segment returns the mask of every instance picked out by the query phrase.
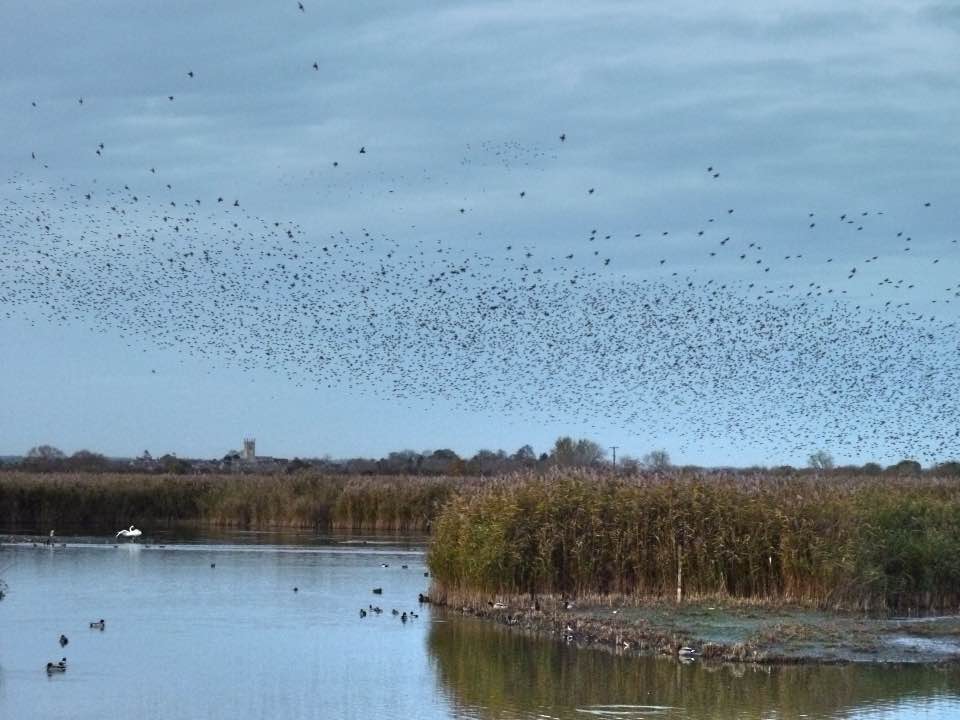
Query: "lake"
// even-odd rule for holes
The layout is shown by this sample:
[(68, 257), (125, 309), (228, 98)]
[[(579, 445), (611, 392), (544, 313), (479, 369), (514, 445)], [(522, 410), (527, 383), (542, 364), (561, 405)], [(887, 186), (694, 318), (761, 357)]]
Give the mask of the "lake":
[[(64, 538), (67, 548), (5, 543), (0, 552), (0, 573), (9, 585), (9, 594), (0, 603), (0, 718), (100, 720), (114, 716), (139, 720), (270, 718), (697, 718), (960, 718), (960, 672), (957, 668), (852, 666), (753, 667), (682, 664), (673, 659), (623, 656), (532, 638), (418, 605), (417, 594), (427, 589), (423, 539), (255, 533), (179, 534), (118, 543), (102, 538)], [(47, 676), (44, 665), (66, 655), (68, 672)], [(383, 607), (383, 615), (359, 616), (371, 604)], [(105, 631), (89, 629), (90, 621), (106, 619)], [(403, 622), (392, 610), (419, 614)], [(58, 642), (62, 632), (70, 641), (62, 650)]]

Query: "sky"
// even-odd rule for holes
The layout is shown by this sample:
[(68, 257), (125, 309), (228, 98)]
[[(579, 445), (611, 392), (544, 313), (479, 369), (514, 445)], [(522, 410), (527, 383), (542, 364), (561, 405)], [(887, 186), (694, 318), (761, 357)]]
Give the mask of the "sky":
[[(0, 239), (7, 245), (0, 262), (0, 454), (19, 454), (40, 443), (121, 455), (174, 452), (182, 456), (219, 456), (254, 435), (260, 453), (277, 456), (378, 456), (394, 449), (548, 448), (559, 434), (585, 436), (634, 456), (662, 446), (679, 462), (715, 465), (802, 463), (808, 452), (827, 446), (841, 461), (896, 460), (906, 445), (879, 452), (812, 429), (833, 419), (771, 415), (781, 438), (803, 434), (796, 445), (720, 431), (735, 402), (752, 403), (721, 384), (699, 414), (645, 399), (641, 416), (582, 402), (549, 408), (522, 391), (526, 382), (542, 399), (585, 367), (589, 354), (576, 333), (558, 339), (559, 370), (539, 356), (519, 374), (502, 347), (485, 357), (499, 376), (478, 378), (436, 332), (412, 339), (405, 307), (381, 293), (371, 303), (383, 311), (371, 336), (400, 338), (396, 365), (410, 368), (401, 393), (383, 354), (356, 327), (337, 326), (338, 338), (357, 338), (319, 373), (299, 355), (285, 362), (227, 362), (224, 345), (180, 339), (151, 312), (171, 298), (142, 293), (121, 307), (108, 278), (138, 289), (150, 263), (125, 257), (123, 276), (97, 261), (107, 237), (153, 226), (162, 207), (195, 205), (196, 242), (227, 250), (221, 265), (238, 274), (257, 237), (231, 238), (258, 223), (282, 222), (306, 242), (370, 233), (379, 245), (351, 250), (361, 272), (385, 261), (386, 253), (426, 258), (435, 246), (453, 258), (480, 253), (487, 275), (513, 282), (523, 259), (512, 248), (558, 259), (603, 241), (604, 279), (579, 281), (608, 289), (616, 283), (726, 283), (753, 303), (744, 263), (725, 248), (707, 261), (708, 217), (749, 254), (754, 242), (779, 259), (803, 253), (806, 262), (770, 266), (781, 285), (836, 287), (829, 300), (879, 314), (894, 295), (884, 278), (912, 285), (910, 301), (935, 317), (938, 344), (926, 355), (932, 371), (955, 377), (945, 358), (956, 350), (956, 305), (944, 305), (944, 291), (957, 283), (957, 180), (960, 167), (960, 5), (942, 2), (487, 2), (351, 3), (221, 1), (51, 2), (3, 4), (0, 30)], [(31, 301), (24, 272), (42, 251), (83, 269), (74, 312), (58, 314)], [(266, 289), (246, 306), (217, 309), (233, 348), (249, 341), (232, 330), (244, 316), (264, 343), (290, 340), (278, 292)], [(916, 410), (926, 399), (911, 397), (886, 409), (941, 423), (953, 406)], [(632, 385), (601, 362), (594, 367), (605, 392)], [(335, 291), (350, 309), (367, 301), (341, 276)], [(877, 421), (881, 401), (864, 404), (864, 425)], [(503, 335), (525, 357), (536, 349), (508, 332)], [(849, 213), (866, 227), (860, 234), (836, 219)], [(608, 338), (633, 331), (610, 320)], [(191, 314), (212, 314), (206, 294)], [(692, 440), (688, 425), (703, 421), (705, 430)], [(905, 253), (898, 232), (906, 232), (915, 244)], [(41, 212), (57, 219), (44, 236)], [(450, 303), (463, 310), (468, 285)]]

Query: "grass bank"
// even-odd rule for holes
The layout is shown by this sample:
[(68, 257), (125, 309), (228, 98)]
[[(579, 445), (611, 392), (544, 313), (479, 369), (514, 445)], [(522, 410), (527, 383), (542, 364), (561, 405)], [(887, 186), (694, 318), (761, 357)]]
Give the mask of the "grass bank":
[(3, 473), (0, 477), (0, 525), (26, 528), (101, 530), (125, 526), (132, 522), (144, 528), (188, 524), (259, 529), (273, 527), (427, 532), (442, 506), (457, 488), (470, 486), (474, 481), (462, 478), (389, 476), (353, 478), (304, 473), (272, 476), (231, 475), (184, 476), (174, 475), (89, 474), (81, 473), (59, 474)]
[(509, 598), (490, 605), (447, 607), (443, 611), (477, 618), (524, 634), (547, 637), (581, 647), (596, 647), (624, 654), (659, 655), (677, 659), (681, 648), (693, 648), (689, 659), (773, 665), (866, 663), (899, 664), (960, 664), (960, 615), (911, 618), (881, 617), (766, 603), (693, 601), (682, 603), (648, 600), (641, 604), (621, 598), (590, 599), (573, 603), (557, 597), (538, 596), (533, 603), (529, 598)]
[(685, 599), (731, 599), (775, 604), (794, 603), (809, 607), (868, 611), (952, 609), (960, 608), (960, 484), (955, 480), (694, 475), (614, 479), (588, 475), (550, 474), (506, 479), (452, 495), (435, 522), (429, 560), (434, 580), (432, 596), (455, 605), (481, 608), (493, 600), (545, 595), (576, 598)]

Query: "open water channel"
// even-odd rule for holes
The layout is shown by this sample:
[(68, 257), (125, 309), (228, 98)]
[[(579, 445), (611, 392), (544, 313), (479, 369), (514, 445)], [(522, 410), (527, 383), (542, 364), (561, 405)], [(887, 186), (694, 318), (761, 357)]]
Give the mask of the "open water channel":
[[(0, 572), (10, 591), (0, 603), (0, 718), (29, 720), (131, 718), (138, 720), (353, 718), (617, 718), (711, 719), (716, 718), (960, 718), (960, 669), (913, 666), (822, 666), (766, 667), (684, 664), (670, 658), (623, 656), (527, 637), (418, 605), (417, 595), (428, 587), (422, 541), (406, 538), (324, 537), (239, 533), (215, 536), (153, 535), (133, 544), (105, 538), (61, 538), (67, 547), (6, 543), (0, 549)], [(66, 656), (68, 671), (48, 676), (45, 663)], [(105, 619), (104, 631), (89, 628), (90, 621)], [(369, 612), (370, 604), (383, 608), (382, 615)], [(58, 641), (62, 633), (70, 641), (62, 649)], [(391, 610), (409, 613), (406, 623)]]

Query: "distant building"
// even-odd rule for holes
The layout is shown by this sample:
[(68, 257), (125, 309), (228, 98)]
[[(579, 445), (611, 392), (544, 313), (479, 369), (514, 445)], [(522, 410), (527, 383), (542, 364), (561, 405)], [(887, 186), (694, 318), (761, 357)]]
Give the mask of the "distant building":
[(270, 473), (284, 471), (288, 463), (286, 459), (256, 455), (255, 438), (244, 438), (243, 443), (243, 448), (239, 451), (234, 450), (227, 453), (221, 462), (221, 469), (234, 473)]
[(244, 461), (251, 462), (256, 461), (256, 454), (255, 445), (256, 443), (255, 438), (245, 438), (243, 441), (243, 449), (241, 454)]

